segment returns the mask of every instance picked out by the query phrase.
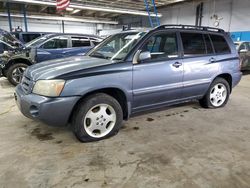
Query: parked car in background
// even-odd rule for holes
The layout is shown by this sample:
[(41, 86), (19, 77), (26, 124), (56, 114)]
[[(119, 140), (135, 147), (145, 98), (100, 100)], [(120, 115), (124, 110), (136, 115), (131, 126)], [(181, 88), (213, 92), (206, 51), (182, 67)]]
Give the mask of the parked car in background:
[(128, 31), (117, 34), (108, 38), (85, 55), (49, 61), (33, 65), (26, 70), (22, 82), (16, 88), (15, 99), (20, 110), (27, 117), (39, 120), (48, 124), (63, 126), (71, 122), (73, 132), (79, 140), (83, 142), (96, 141), (107, 138), (117, 133), (124, 119), (128, 119), (132, 115), (147, 110), (185, 102), (196, 99), (205, 108), (219, 108), (226, 105), (233, 88), (241, 79), (239, 56), (231, 39), (223, 30), (215, 28), (188, 26), (177, 25), (173, 26), (163, 25), (148, 32)]
[(3, 60), (7, 58), (5, 57), (8, 57), (9, 52), (16, 53), (17, 50), (20, 49), (24, 48), (24, 45), (11, 34), (8, 32), (4, 30), (0, 29), (0, 76), (4, 75), (5, 76), (7, 75), (6, 70), (3, 69), (4, 65), (4, 61)]
[(7, 77), (10, 83), (17, 85), (21, 81), (23, 73), (28, 66), (37, 63), (44, 61), (78, 55), (83, 55), (96, 45), (99, 44), (102, 39), (96, 36), (89, 35), (73, 34), (49, 34), (40, 37), (30, 42), (25, 44), (25, 47), (20, 48), (10, 51), (4, 56), (2, 64), (2, 71), (6, 73), (2, 75)]
[(250, 70), (250, 42), (248, 41), (243, 41), (239, 42), (235, 42), (236, 48), (237, 49), (240, 56), (241, 66), (241, 70)]

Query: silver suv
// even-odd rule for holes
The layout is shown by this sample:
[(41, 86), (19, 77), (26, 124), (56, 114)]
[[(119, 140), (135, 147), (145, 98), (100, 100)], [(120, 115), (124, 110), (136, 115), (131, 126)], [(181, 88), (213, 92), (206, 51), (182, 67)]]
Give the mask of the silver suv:
[(73, 132), (81, 142), (97, 141), (115, 135), (120, 128), (123, 120), (138, 112), (197, 99), (204, 108), (217, 108), (225, 106), (228, 101), (232, 88), (238, 84), (241, 78), (240, 66), (238, 53), (230, 37), (222, 30), (214, 28), (179, 25), (163, 25), (148, 32), (132, 31), (123, 32), (109, 37), (84, 56), (73, 57), (49, 61), (34, 65), (28, 68), (25, 73), (22, 82), (17, 86), (15, 97), (21, 112), (27, 117), (39, 120), (48, 124), (62, 126), (71, 123)]

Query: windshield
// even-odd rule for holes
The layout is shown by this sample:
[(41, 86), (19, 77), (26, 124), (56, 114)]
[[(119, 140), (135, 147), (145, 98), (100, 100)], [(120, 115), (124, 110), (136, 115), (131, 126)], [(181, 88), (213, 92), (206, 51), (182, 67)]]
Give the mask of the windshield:
[(40, 44), (46, 40), (51, 36), (49, 35), (44, 35), (46, 36), (42, 36), (35, 39), (25, 44), (26, 47), (30, 47), (39, 45)]
[(89, 56), (94, 57), (106, 59), (115, 60), (121, 60), (125, 58), (126, 56), (139, 40), (144, 36), (145, 32), (132, 32), (128, 33), (122, 33), (114, 35), (110, 37), (103, 42), (88, 54)]
[(7, 32), (5, 32), (0, 35), (0, 40), (8, 44), (13, 47), (18, 47), (21, 42), (19, 41), (13, 36), (9, 33)]

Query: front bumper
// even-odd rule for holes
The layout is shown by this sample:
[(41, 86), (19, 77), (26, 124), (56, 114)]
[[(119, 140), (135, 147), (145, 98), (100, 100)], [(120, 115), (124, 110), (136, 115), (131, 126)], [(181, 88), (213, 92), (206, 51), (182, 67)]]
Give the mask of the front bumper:
[(21, 85), (16, 86), (15, 95), (15, 99), (18, 106), (18, 107), (22, 113), (24, 115), (29, 118), (38, 120), (43, 122), (49, 125), (56, 126), (63, 126), (67, 125), (68, 122), (72, 111), (76, 103), (76, 102), (81, 98), (77, 96), (71, 97), (59, 97), (53, 98), (41, 96), (33, 94), (30, 94), (26, 95), (22, 89)]

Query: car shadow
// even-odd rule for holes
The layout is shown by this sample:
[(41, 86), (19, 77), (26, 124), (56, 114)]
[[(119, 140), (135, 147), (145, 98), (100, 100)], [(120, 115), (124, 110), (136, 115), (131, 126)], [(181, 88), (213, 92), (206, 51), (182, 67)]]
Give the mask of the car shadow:
[(195, 109), (200, 110), (198, 109), (203, 109), (199, 104), (199, 102), (194, 100), (192, 101), (187, 102), (174, 105), (171, 105), (164, 107), (148, 110), (142, 112), (138, 112), (130, 116), (132, 117), (136, 117), (150, 114), (159, 112), (164, 111), (170, 110), (171, 109), (175, 109), (181, 107), (186, 107)]
[(0, 77), (0, 86), (3, 88), (13, 88), (16, 86), (14, 86), (9, 82), (7, 78), (2, 77), (1, 79)]
[(250, 74), (250, 70), (246, 70), (248, 71), (242, 71), (243, 75), (249, 75)]

